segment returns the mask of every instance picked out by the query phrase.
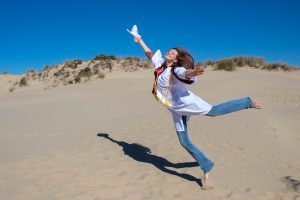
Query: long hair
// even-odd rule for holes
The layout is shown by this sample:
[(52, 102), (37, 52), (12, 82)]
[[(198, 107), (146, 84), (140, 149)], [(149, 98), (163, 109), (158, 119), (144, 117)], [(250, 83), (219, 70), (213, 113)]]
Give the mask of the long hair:
[(174, 49), (178, 52), (177, 59), (178, 59), (177, 66), (182, 66), (186, 68), (187, 69), (194, 69), (194, 60), (190, 53), (189, 53), (185, 50), (179, 47), (175, 47), (172, 49)]

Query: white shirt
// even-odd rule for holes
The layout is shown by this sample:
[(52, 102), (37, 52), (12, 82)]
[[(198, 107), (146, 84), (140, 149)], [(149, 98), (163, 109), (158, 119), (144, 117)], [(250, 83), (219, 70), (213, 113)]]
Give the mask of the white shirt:
[[(171, 111), (173, 117), (174, 125), (177, 131), (184, 131), (184, 127), (182, 119), (182, 116), (187, 116), (188, 118), (193, 115), (204, 115), (208, 113), (212, 107), (211, 105), (196, 95), (189, 91), (187, 89), (188, 84), (185, 83), (177, 79), (171, 72), (171, 67), (167, 67), (162, 74), (158, 76), (156, 89), (162, 94), (167, 94), (166, 99), (173, 104), (167, 108)], [(161, 55), (160, 50), (157, 50), (153, 56), (151, 60), (155, 68), (159, 67), (163, 64), (164, 60)], [(185, 74), (187, 70), (183, 67), (176, 67), (174, 71), (178, 77), (182, 79), (186, 79)], [(192, 81), (196, 82), (197, 77), (192, 77)], [(168, 93), (167, 91), (171, 83), (170, 91)]]

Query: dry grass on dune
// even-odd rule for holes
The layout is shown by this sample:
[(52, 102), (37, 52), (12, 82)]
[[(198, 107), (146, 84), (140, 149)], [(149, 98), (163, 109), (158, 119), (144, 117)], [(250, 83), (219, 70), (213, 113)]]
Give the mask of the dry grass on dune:
[[(37, 72), (30, 68), (27, 73), (26, 73), (17, 77), (14, 81), (10, 80), (9, 83), (8, 91), (12, 92), (17, 89), (41, 83), (45, 89), (74, 84), (85, 83), (92, 80), (103, 79), (109, 73), (117, 71), (132, 72), (144, 69), (151, 69), (151, 61), (145, 60), (135, 57), (118, 58), (114, 56), (110, 55), (101, 54), (88, 61), (84, 61), (77, 59), (64, 62), (64, 63), (51, 66), (45, 66), (41, 72)], [(232, 58), (224, 59), (217, 61), (213, 61), (209, 60), (204, 63), (198, 62), (195, 67), (207, 67), (209, 66), (216, 70), (235, 71), (243, 67), (249, 67), (257, 69), (272, 71), (281, 71), (292, 72), (299, 69), (283, 63), (266, 63), (263, 58), (247, 57), (234, 57)], [(4, 71), (1, 76), (9, 76), (8, 72)]]

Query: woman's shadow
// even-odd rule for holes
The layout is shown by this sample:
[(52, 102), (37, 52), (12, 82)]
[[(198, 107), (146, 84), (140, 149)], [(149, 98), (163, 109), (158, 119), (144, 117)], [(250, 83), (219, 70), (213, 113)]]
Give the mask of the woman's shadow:
[(164, 158), (151, 154), (151, 150), (148, 148), (139, 144), (135, 143), (130, 144), (126, 142), (122, 141), (118, 141), (110, 137), (108, 134), (104, 133), (98, 133), (97, 136), (107, 139), (123, 148), (123, 150), (124, 154), (129, 156), (135, 160), (137, 161), (151, 164), (163, 172), (178, 176), (182, 178), (190, 181), (194, 181), (199, 185), (202, 187), (202, 184), (201, 179), (198, 179), (193, 176), (192, 175), (179, 173), (173, 170), (171, 170), (165, 167), (170, 167), (178, 169), (178, 168), (182, 168), (193, 167), (199, 166), (197, 162), (193, 162), (177, 163), (175, 164), (171, 162)]

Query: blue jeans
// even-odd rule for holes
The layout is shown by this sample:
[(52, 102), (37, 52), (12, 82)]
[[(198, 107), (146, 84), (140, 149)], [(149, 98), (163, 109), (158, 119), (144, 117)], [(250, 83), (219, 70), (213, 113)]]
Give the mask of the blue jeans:
[(228, 101), (217, 105), (212, 107), (210, 111), (205, 115), (213, 117), (222, 115), (237, 111), (250, 108), (252, 107), (252, 102), (250, 98), (249, 97), (245, 97), (247, 98), (244, 98)]
[[(184, 126), (184, 131), (177, 131), (177, 133), (179, 140), (181, 144), (190, 154), (198, 163), (200, 167), (204, 173), (205, 174), (212, 170), (214, 163), (206, 157), (204, 153), (198, 148), (194, 145), (191, 142), (188, 136), (187, 125), (187, 116), (182, 116), (182, 118)], [(243, 98), (226, 102), (220, 104), (212, 107), (212, 109), (205, 115), (213, 117), (222, 115), (241, 110), (251, 108), (252, 106), (252, 102), (250, 98), (246, 97), (247, 98)]]

